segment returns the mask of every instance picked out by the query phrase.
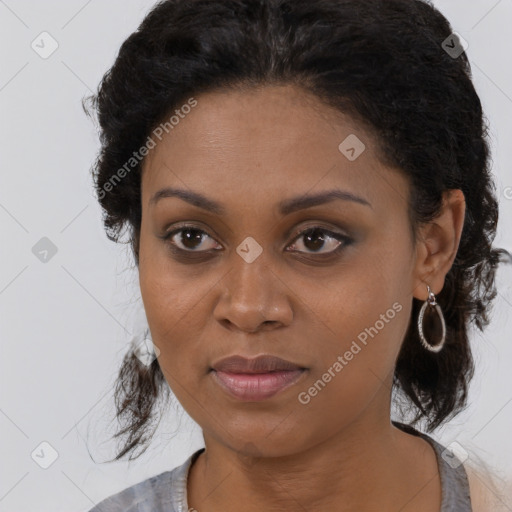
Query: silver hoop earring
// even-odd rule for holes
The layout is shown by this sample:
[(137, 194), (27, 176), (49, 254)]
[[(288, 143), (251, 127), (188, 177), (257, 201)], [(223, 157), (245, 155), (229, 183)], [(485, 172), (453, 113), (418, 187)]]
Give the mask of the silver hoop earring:
[[(432, 352), (438, 353), (443, 347), (445, 342), (446, 336), (446, 327), (443, 314), (441, 309), (439, 305), (436, 301), (435, 295), (427, 284), (428, 294), (428, 298), (424, 303), (420, 311), (418, 318), (418, 328), (421, 344), (422, 342), (423, 347)], [(425, 311), (428, 306), (433, 307), (437, 312), (441, 322), (442, 328), (442, 335), (441, 340), (438, 344), (434, 346), (429, 343), (426, 339), (424, 335), (423, 328), (423, 320)]]

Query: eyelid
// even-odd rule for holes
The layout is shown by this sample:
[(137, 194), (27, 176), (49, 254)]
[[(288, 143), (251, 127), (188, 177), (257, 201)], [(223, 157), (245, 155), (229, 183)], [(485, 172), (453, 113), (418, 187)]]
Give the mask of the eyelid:
[(321, 224), (328, 221), (313, 221), (306, 225), (302, 225), (295, 229), (295, 228), (291, 230), (286, 233), (286, 238), (293, 237), (293, 241), (300, 235), (310, 230), (314, 229), (318, 229), (326, 233), (342, 237), (350, 238), (349, 234), (337, 227), (328, 227)]

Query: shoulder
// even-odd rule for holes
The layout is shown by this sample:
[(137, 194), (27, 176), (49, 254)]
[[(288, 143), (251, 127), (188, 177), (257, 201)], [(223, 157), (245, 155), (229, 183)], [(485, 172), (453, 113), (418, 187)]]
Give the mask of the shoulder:
[(91, 512), (157, 512), (169, 510), (169, 500), (172, 475), (172, 471), (166, 471), (131, 486), (105, 499), (88, 511)]
[(169, 471), (153, 476), (103, 500), (87, 512), (176, 512), (181, 509), (186, 498), (186, 485), (189, 467), (205, 448), (201, 448), (188, 457), (182, 464)]
[(473, 512), (488, 512), (491, 510), (494, 512), (510, 512), (512, 505), (512, 477), (504, 478), (499, 476), (483, 465), (479, 466), (475, 464), (464, 464), (466, 471), (470, 490), (470, 494)]

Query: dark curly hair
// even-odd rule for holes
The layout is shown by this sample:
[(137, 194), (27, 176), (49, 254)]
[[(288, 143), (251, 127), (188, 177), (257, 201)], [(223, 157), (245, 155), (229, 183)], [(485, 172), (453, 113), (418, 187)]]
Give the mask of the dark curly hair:
[[(451, 24), (426, 0), (165, 0), (156, 4), (143, 20), (139, 28), (125, 40), (112, 67), (102, 78), (97, 94), (84, 99), (83, 106), (89, 116), (92, 108), (99, 118), (101, 148), (92, 170), (97, 197), (104, 213), (103, 222), (109, 239), (118, 243), (123, 227), (129, 228), (131, 248), (138, 268), (141, 211), (141, 170), (143, 158), (133, 151), (144, 147), (153, 132), (194, 95), (217, 90), (241, 89), (276, 84), (292, 84), (312, 93), (325, 104), (351, 116), (373, 134), (382, 163), (400, 168), (411, 182), (410, 222), (415, 241), (419, 225), (436, 219), (442, 205), (442, 191), (461, 188), (466, 200), (465, 221), (457, 255), (437, 299), (445, 314), (447, 334), (445, 348), (437, 354), (423, 350), (414, 324), (422, 302), (414, 298), (412, 317), (396, 363), (392, 387), (414, 413), (413, 424), (425, 419), (429, 432), (464, 409), (474, 366), (468, 335), (471, 322), (481, 330), (489, 323), (488, 312), (496, 295), (495, 276), (498, 263), (511, 255), (506, 250), (492, 248), (498, 221), (498, 205), (489, 164), (488, 124), (472, 81), (470, 64), (464, 51), (457, 56), (445, 49), (447, 39), (454, 48)], [(131, 351), (125, 356), (115, 387), (116, 414), (120, 427), (114, 437), (124, 441), (115, 459), (142, 453), (153, 435), (156, 418), (163, 414), (157, 403), (170, 393), (157, 359), (148, 367), (142, 366)]]

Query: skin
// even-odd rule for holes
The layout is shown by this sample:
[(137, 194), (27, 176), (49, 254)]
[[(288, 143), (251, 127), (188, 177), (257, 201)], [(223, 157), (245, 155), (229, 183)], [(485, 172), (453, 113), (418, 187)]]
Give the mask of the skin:
[[(396, 359), (408, 326), (413, 298), (427, 300), (427, 284), (438, 294), (456, 255), (463, 224), (465, 204), (461, 190), (447, 192), (441, 216), (421, 228), (419, 243), (413, 245), (407, 213), (410, 184), (403, 173), (380, 163), (374, 141), (361, 125), (293, 85), (208, 93), (197, 97), (198, 104), (147, 155), (143, 170), (139, 273), (142, 298), (163, 373), (178, 401), (203, 430), (206, 451), (192, 464), (188, 482), (188, 506), (202, 512), (221, 511), (348, 511), (439, 512), (441, 492), (435, 452), (425, 440), (402, 432), (390, 423), (391, 385)], [(269, 353), (308, 368), (295, 385), (261, 402), (243, 402), (226, 395), (208, 371), (213, 362), (235, 353), (250, 357)], [(396, 302), (402, 307), (307, 405), (299, 402), (298, 394), (309, 389), (366, 328), (373, 326)], [(282, 216), (276, 206), (282, 200), (335, 188), (347, 190), (367, 200), (371, 206), (343, 200), (336, 200)], [(209, 213), (174, 196), (150, 203), (153, 194), (166, 186), (195, 191), (225, 206), (224, 215)], [(205, 233), (194, 244), (184, 245), (181, 231), (171, 239), (188, 253), (180, 259), (171, 253), (172, 241), (160, 238), (184, 221)], [(354, 241), (326, 260), (318, 259), (341, 245), (327, 234), (324, 243), (312, 243), (299, 232), (317, 226), (349, 237)], [(358, 158), (350, 162), (337, 147), (349, 134), (355, 134), (367, 147)], [(235, 251), (249, 235), (262, 247), (262, 253), (250, 264)], [(202, 256), (196, 252), (222, 248)], [(197, 259), (187, 260), (192, 251)]]

